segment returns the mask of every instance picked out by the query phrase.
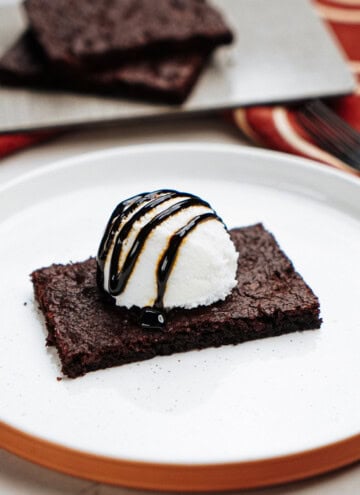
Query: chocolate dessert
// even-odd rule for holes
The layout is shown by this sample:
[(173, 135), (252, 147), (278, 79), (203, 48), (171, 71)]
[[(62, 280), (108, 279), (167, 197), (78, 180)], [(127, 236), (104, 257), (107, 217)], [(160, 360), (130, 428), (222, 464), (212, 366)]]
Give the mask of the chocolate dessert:
[(19, 86), (29, 86), (97, 93), (148, 99), (155, 99), (170, 103), (182, 103), (187, 97), (205, 65), (208, 57), (208, 53), (192, 53), (169, 55), (123, 63), (119, 68), (104, 71), (90, 72), (83, 71), (74, 77), (69, 73), (53, 68), (43, 51), (30, 31), (26, 31), (3, 56), (0, 60), (0, 80), (4, 83)]
[(72, 378), (80, 376), (90, 371), (174, 353), (238, 343), (254, 339), (284, 334), (295, 331), (319, 328), (321, 323), (318, 299), (295, 270), (291, 262), (282, 251), (274, 238), (260, 223), (252, 226), (230, 230), (231, 238), (239, 255), (235, 287), (225, 299), (206, 306), (199, 306), (192, 309), (172, 308), (166, 312), (166, 321), (163, 328), (147, 328), (141, 324), (142, 310), (136, 307), (128, 308), (114, 305), (97, 284), (97, 262), (94, 257), (83, 262), (64, 265), (54, 265), (34, 271), (32, 277), (36, 298), (44, 315), (48, 332), (48, 344), (56, 347), (61, 360), (63, 373)]
[(209, 51), (218, 45), (231, 43), (233, 36), (219, 12), (208, 4), (205, 0), (135, 0), (99, 0), (92, 2), (85, 0), (25, 0), (25, 7), (31, 29), (51, 62), (66, 67), (71, 71), (90, 65), (97, 70), (101, 66), (117, 65), (124, 60), (134, 59), (139, 56), (169, 53), (177, 51), (204, 49)]
[(14, 85), (34, 85), (39, 86), (51, 84), (52, 77), (47, 69), (47, 62), (45, 56), (30, 32), (26, 31), (3, 55), (0, 59), (0, 81)]
[(50, 89), (75, 91), (144, 99), (179, 104), (185, 101), (216, 47), (231, 42), (233, 36), (219, 12), (203, 0), (99, 0), (92, 2), (85, 0), (25, 0), (24, 5), (29, 24), (27, 30), (0, 59), (0, 82), (15, 86), (29, 86)]

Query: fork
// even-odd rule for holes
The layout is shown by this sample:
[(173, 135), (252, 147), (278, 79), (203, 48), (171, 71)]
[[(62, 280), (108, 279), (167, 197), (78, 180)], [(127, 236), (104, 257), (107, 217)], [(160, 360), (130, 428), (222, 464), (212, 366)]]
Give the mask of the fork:
[(312, 100), (297, 108), (297, 117), (299, 122), (315, 142), (319, 146), (323, 149), (354, 168), (360, 172), (360, 134), (349, 125), (324, 103), (319, 100)]

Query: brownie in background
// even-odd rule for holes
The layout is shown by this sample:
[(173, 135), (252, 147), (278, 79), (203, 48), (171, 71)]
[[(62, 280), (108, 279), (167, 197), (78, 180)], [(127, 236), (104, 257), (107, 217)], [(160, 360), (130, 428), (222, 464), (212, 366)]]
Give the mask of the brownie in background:
[(125, 96), (163, 102), (180, 104), (186, 99), (206, 64), (208, 57), (208, 53), (192, 53), (169, 55), (124, 63), (115, 69), (103, 70), (96, 72), (83, 72), (73, 75), (51, 65), (31, 32), (27, 31), (22, 35), (0, 60), (0, 81), (15, 86), (26, 86), (94, 93)]
[(139, 56), (201, 50), (209, 51), (222, 44), (232, 43), (233, 35), (219, 12), (203, 0), (98, 0), (94, 1), (84, 0), (25, 0), (24, 4), (30, 27), (52, 64), (60, 64), (70, 70), (76, 70), (80, 67), (92, 65), (97, 71), (100, 66), (115, 66), (125, 60), (135, 59)]

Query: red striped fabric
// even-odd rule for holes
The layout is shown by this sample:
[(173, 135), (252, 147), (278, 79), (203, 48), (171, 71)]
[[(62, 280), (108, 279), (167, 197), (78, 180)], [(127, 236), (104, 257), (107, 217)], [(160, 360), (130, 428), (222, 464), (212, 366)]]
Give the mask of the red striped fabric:
[[(257, 106), (233, 111), (232, 118), (235, 125), (252, 141), (262, 146), (318, 160), (334, 167), (354, 173), (346, 164), (326, 152), (317, 146), (306, 133), (297, 120), (296, 110), (290, 110), (283, 106)], [(332, 104), (334, 110), (353, 127), (360, 131), (360, 0), (313, 0), (314, 7), (318, 14), (329, 27), (341, 46), (353, 72), (359, 83), (354, 94), (334, 100)]]
[(0, 137), (0, 159), (5, 157), (15, 152), (25, 148), (29, 147), (46, 140), (55, 135), (53, 132), (35, 132), (31, 133), (13, 134), (8, 134)]
[[(283, 106), (259, 106), (234, 110), (230, 115), (233, 122), (248, 139), (261, 146), (294, 154), (318, 160), (337, 168), (352, 171), (347, 165), (317, 146), (315, 144), (298, 123), (295, 110), (290, 110)], [(332, 104), (337, 113), (356, 129), (360, 131), (360, 0), (313, 0), (314, 7), (319, 15), (329, 27), (342, 46), (351, 68), (358, 80), (359, 84), (354, 94), (334, 100)], [(0, 159), (16, 151), (48, 139), (55, 133), (43, 132), (0, 136)]]

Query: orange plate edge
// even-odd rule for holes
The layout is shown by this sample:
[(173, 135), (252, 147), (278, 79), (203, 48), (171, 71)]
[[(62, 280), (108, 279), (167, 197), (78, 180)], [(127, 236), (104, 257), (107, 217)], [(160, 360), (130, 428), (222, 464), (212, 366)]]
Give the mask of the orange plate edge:
[(0, 446), (12, 453), (43, 466), (74, 476), (105, 483), (144, 489), (171, 491), (216, 491), (263, 487), (302, 479), (326, 472), (360, 460), (360, 434), (348, 438), (322, 447), (290, 455), (249, 462), (199, 465), (148, 463), (114, 459), (75, 450), (29, 435), (0, 421)]

